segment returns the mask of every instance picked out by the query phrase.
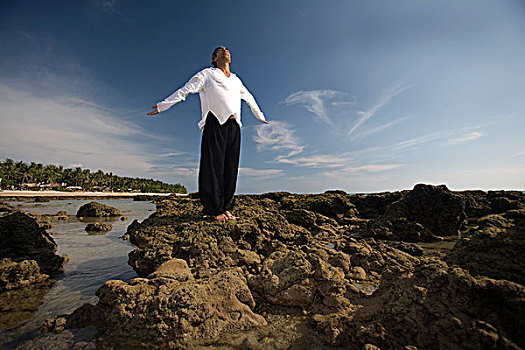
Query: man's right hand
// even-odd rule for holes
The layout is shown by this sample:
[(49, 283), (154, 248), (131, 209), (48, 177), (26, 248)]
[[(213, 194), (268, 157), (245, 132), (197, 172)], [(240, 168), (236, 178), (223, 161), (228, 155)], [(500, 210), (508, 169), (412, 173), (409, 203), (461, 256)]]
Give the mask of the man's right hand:
[(146, 114), (148, 115), (152, 115), (159, 114), (159, 113), (157, 109), (157, 105), (155, 105), (151, 107), (155, 110)]

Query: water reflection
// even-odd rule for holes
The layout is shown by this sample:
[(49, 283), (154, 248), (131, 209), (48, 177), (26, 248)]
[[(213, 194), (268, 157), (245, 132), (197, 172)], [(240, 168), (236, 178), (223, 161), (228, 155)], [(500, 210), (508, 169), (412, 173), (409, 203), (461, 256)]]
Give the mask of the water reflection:
[(48, 282), (41, 285), (7, 291), (0, 293), (0, 322), (0, 331), (5, 332), (18, 328), (32, 318), (44, 301), (45, 296), (51, 288), (52, 282)]

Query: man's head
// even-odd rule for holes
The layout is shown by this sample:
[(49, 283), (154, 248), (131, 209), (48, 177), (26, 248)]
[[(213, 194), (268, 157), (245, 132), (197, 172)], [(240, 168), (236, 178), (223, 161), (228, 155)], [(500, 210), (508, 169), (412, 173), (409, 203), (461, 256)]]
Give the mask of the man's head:
[(212, 56), (212, 66), (217, 67), (218, 62), (226, 62), (231, 63), (231, 56), (229, 50), (224, 46), (219, 46), (213, 51)]

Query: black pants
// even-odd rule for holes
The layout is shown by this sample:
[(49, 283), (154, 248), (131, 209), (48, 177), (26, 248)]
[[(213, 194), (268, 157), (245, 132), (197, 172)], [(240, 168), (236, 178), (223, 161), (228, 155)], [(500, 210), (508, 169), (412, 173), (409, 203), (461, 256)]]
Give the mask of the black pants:
[(203, 214), (217, 216), (232, 208), (237, 179), (240, 153), (240, 144), (241, 138), (239, 125), (235, 119), (230, 119), (221, 126), (215, 115), (210, 112), (207, 117), (202, 136), (199, 176), (199, 193), (203, 208)]

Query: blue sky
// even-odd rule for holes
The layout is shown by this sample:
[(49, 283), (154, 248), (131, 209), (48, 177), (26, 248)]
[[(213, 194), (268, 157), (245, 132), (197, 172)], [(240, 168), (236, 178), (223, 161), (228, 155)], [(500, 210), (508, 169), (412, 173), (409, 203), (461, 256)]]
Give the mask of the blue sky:
[(184, 184), (190, 191), (196, 191), (200, 142), (200, 106), (197, 94), (153, 118), (145, 116), (152, 106), (183, 85), (194, 73), (210, 65), (211, 52), (218, 45), (226, 45), (232, 53), (232, 68), (252, 93), (271, 124), (260, 124), (243, 102), (242, 149), (238, 193), (281, 191), (314, 193), (337, 188), (352, 192), (371, 192), (410, 189), (417, 183), (445, 184), (452, 189), (525, 189), (525, 3), (521, 1), (247, 1), (138, 1), (103, 0), (97, 1), (11, 1), (0, 4), (0, 157), (97, 170)]

